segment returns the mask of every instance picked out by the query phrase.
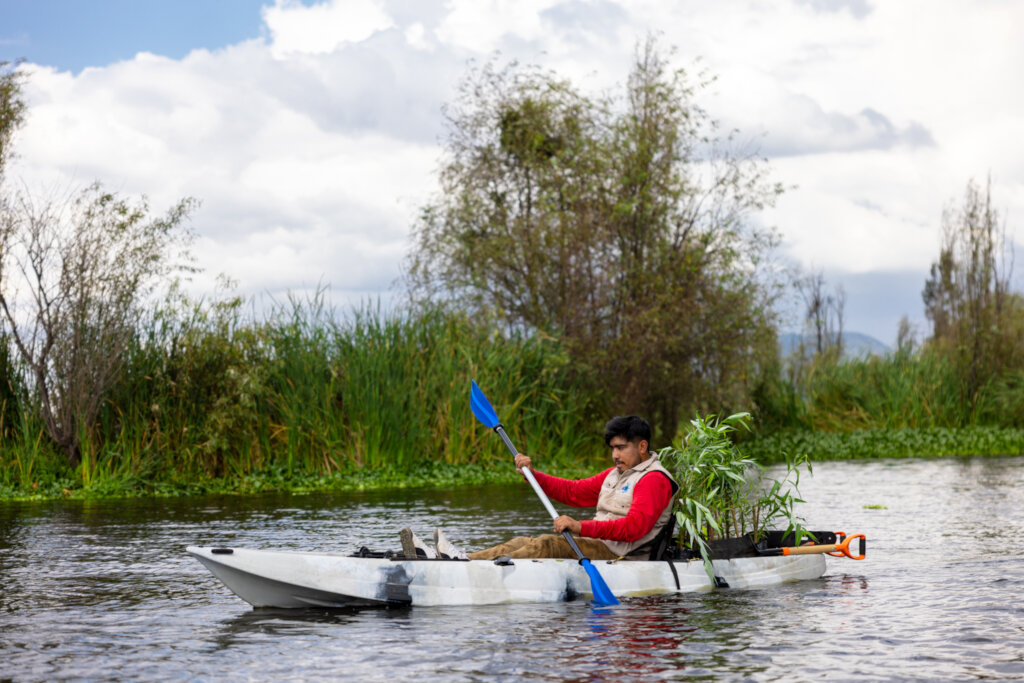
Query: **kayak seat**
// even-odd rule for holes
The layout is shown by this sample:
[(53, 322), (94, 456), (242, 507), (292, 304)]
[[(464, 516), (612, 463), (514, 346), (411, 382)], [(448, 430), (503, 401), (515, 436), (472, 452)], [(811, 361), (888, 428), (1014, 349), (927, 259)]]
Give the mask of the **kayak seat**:
[(648, 561), (657, 561), (675, 559), (676, 550), (674, 534), (676, 522), (673, 514), (658, 534), (648, 543), (641, 546), (633, 551), (634, 554), (640, 554), (649, 551)]

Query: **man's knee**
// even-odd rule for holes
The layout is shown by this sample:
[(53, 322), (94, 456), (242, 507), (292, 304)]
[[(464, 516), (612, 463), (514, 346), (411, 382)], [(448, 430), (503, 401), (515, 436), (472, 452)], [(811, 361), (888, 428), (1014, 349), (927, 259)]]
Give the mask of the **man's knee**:
[(571, 548), (561, 535), (549, 534), (544, 534), (537, 539), (540, 545), (540, 553), (539, 557), (556, 558), (563, 558), (572, 556)]
[(532, 539), (528, 537), (516, 537), (506, 542), (493, 547), (474, 552), (467, 553), (468, 559), (494, 559), (502, 555), (511, 554), (529, 543)]

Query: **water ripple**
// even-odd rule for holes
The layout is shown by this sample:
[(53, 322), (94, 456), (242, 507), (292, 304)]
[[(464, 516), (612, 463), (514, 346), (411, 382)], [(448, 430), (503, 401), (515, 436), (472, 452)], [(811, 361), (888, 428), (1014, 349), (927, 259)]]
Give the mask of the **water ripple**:
[(829, 560), (829, 572), (822, 579), (757, 590), (635, 598), (615, 608), (600, 608), (581, 602), (529, 605), (317, 611), (251, 610), (182, 550), (191, 543), (318, 550), (398, 547), (396, 530), (408, 524), (424, 537), (439, 524), (453, 541), (471, 548), (546, 529), (549, 521), (526, 487), (485, 487), (469, 490), (388, 492), (86, 503), (0, 504), (0, 678), (27, 680), (357, 679), (387, 681), (423, 676), (470, 681), (500, 676), (557, 681), (716, 679), (742, 681), (1013, 679), (1024, 677), (1024, 563), (1016, 542), (1024, 533), (1024, 458), (821, 463), (802, 488), (803, 514), (815, 526), (868, 534), (868, 561)]

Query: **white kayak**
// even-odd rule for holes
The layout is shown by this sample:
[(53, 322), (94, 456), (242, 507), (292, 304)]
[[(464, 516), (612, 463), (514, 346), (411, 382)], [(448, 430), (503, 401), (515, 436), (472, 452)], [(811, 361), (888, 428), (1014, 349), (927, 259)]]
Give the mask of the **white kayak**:
[[(340, 554), (191, 546), (186, 549), (238, 596), (255, 607), (297, 608), (384, 605), (483, 605), (503, 603), (555, 601), (592, 598), (590, 580), (584, 568), (574, 559), (515, 559), (503, 565), (490, 560), (447, 560), (359, 557)], [(700, 560), (654, 561), (598, 561), (593, 564), (617, 598), (667, 593), (711, 591), (716, 585)], [(823, 554), (746, 557), (713, 560), (714, 573), (720, 587), (753, 588), (822, 577), (827, 565)]]

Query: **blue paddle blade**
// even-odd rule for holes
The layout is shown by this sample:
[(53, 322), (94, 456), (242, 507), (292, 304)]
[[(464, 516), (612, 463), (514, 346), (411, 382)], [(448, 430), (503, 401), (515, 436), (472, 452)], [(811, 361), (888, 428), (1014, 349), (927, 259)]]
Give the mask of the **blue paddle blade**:
[(487, 427), (492, 429), (501, 423), (490, 403), (474, 380), (471, 380), (471, 407), (474, 414), (480, 422)]
[(616, 605), (620, 604), (613, 594), (596, 568), (592, 564), (589, 559), (582, 559), (581, 563), (588, 574), (590, 579), (593, 597), (594, 602), (603, 605)]

